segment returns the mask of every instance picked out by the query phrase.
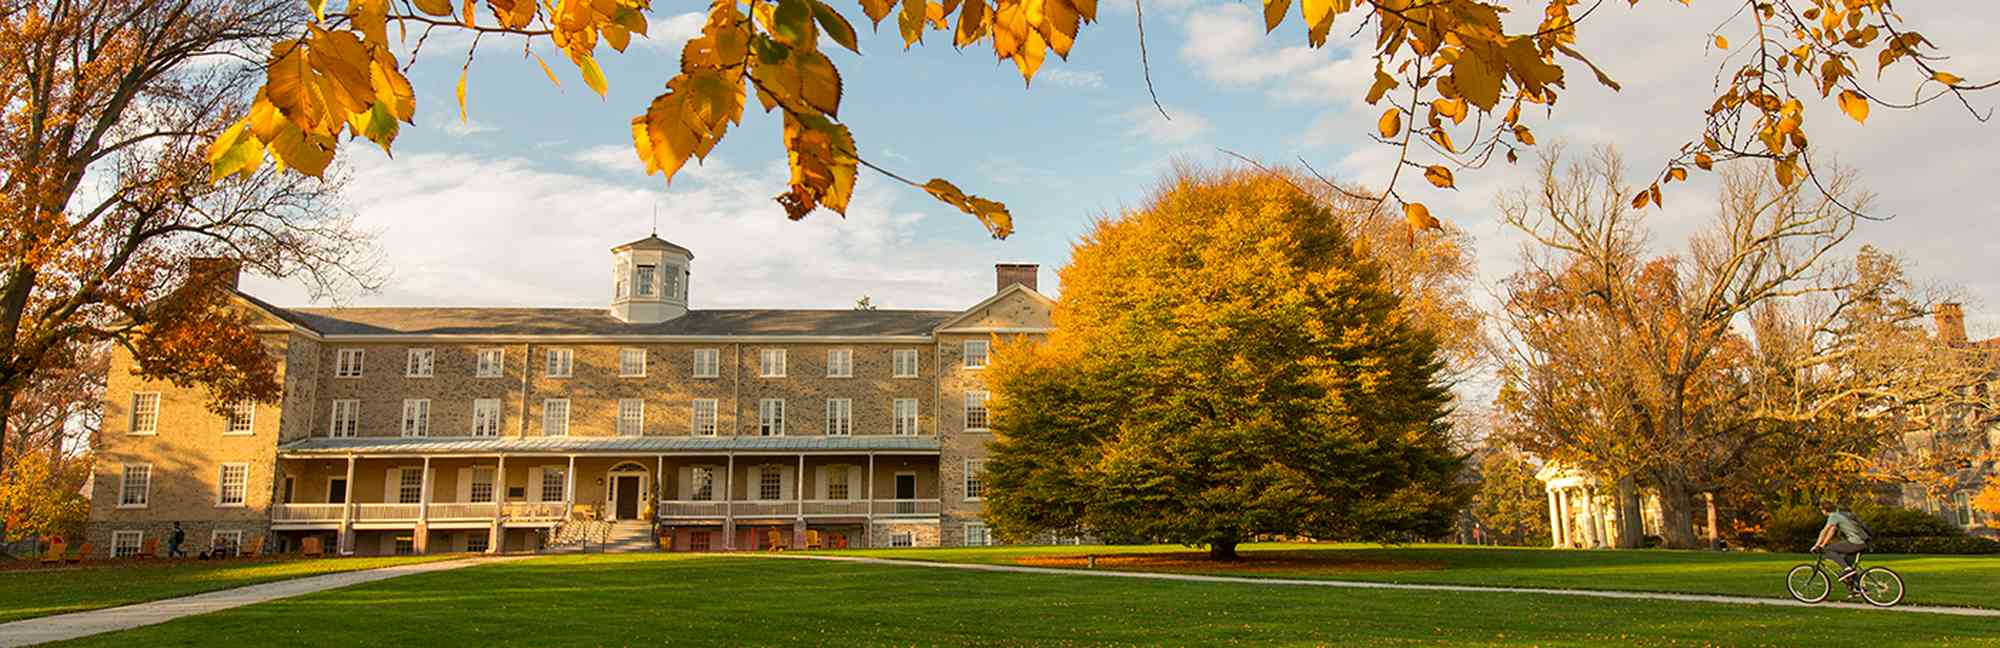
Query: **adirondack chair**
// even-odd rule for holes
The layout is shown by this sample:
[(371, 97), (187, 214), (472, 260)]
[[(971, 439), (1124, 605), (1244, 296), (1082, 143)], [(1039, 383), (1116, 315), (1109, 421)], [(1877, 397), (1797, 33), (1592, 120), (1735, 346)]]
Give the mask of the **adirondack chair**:
[(49, 542), (47, 549), (40, 555), (40, 563), (43, 565), (60, 565), (66, 554), (67, 545), (61, 540), (57, 539)]
[(141, 548), (134, 557), (145, 558), (157, 558), (159, 554), (159, 541), (156, 537), (143, 540)]
[(321, 538), (317, 536), (308, 536), (303, 539), (301, 543), (301, 555), (305, 557), (320, 557), (324, 555)]
[(831, 542), (832, 548), (839, 549), (844, 549), (848, 548), (848, 538), (844, 534), (836, 533), (832, 535), (832, 540)]
[(782, 551), (786, 548), (784, 540), (783, 533), (777, 530), (770, 530), (767, 534), (767, 551)]
[(810, 550), (823, 548), (822, 541), (822, 537), (820, 532), (816, 530), (808, 530), (806, 533), (806, 549)]
[(93, 550), (93, 545), (87, 541), (80, 547), (76, 553), (68, 555), (63, 561), (69, 564), (80, 564), (90, 555)]
[(674, 536), (671, 532), (661, 534), (658, 538), (658, 546), (662, 552), (670, 552), (673, 550)]
[(264, 546), (265, 538), (261, 535), (257, 535), (245, 540), (239, 548), (238, 555), (240, 556), (257, 557), (262, 555)]

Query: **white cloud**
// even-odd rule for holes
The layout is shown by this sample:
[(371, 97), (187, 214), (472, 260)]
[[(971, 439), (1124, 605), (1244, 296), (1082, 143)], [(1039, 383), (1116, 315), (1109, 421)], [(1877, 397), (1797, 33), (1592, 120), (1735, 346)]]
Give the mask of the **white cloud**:
[(1261, 16), (1247, 5), (1231, 4), (1202, 8), (1189, 13), (1183, 23), (1185, 38), (1180, 54), (1203, 78), (1226, 85), (1245, 85), (1261, 83), (1295, 74), (1330, 60), (1331, 54), (1322, 50), (1314, 50), (1301, 45), (1285, 47), (1273, 46), (1281, 41), (1279, 35), (1266, 35)]
[(569, 160), (591, 167), (612, 172), (643, 172), (645, 167), (639, 159), (635, 150), (629, 145), (599, 145), (569, 155)]
[(1210, 130), (1211, 126), (1208, 120), (1193, 112), (1173, 106), (1165, 106), (1166, 110), (1171, 119), (1161, 116), (1159, 108), (1149, 103), (1124, 112), (1118, 118), (1129, 125), (1126, 131), (1128, 135), (1160, 143), (1175, 144), (1187, 142), (1201, 136)]
[(450, 135), (457, 136), (464, 136), (497, 131), (498, 128), (469, 117), (463, 120), (454, 118), (442, 119), (438, 121), (438, 129)]
[(1103, 84), (1103, 75), (1095, 71), (1064, 68), (1043, 68), (1036, 76), (1034, 80), (1061, 87), (1080, 88), (1100, 88)]
[(643, 38), (635, 38), (634, 43), (645, 47), (668, 50), (678, 53), (686, 41), (700, 34), (707, 21), (707, 14), (700, 12), (687, 12), (663, 18), (655, 17), (649, 23), (647, 36)]

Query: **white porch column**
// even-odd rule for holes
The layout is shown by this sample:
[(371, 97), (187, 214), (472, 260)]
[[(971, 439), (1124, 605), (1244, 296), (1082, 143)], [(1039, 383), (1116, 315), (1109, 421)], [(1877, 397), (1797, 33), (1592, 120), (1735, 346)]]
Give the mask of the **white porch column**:
[(733, 510), (733, 492), (734, 454), (727, 455), (727, 462), (726, 466), (722, 500), (724, 505), (724, 544), (725, 550), (735, 550), (736, 531)]
[(420, 488), (417, 519), (413, 533), (413, 539), (417, 554), (428, 554), (428, 503), (431, 498), (431, 460), (430, 456), (425, 456), (421, 468)]
[(1582, 491), (1585, 502), (1585, 514), (1588, 540), (1591, 548), (1602, 548), (1603, 546), (1597, 502), (1594, 487), (1583, 487)]
[(1548, 520), (1552, 538), (1552, 548), (1559, 548), (1563, 546), (1563, 542), (1561, 533), (1560, 516), (1556, 492), (1553, 488), (1545, 485), (1545, 491), (1548, 507)]
[(867, 474), (864, 480), (864, 496), (868, 501), (868, 510), (864, 532), (864, 548), (870, 548), (874, 547), (872, 540), (874, 513), (873, 485), (876, 479), (875, 466), (875, 454), (871, 452), (868, 456)]
[(565, 508), (564, 518), (568, 519), (573, 511), (575, 483), (575, 455), (569, 455), (567, 467), (565, 474), (565, 496), (564, 500)]
[(487, 554), (504, 554), (505, 528), (504, 518), (506, 509), (508, 485), (505, 464), (505, 455), (498, 455), (494, 484), (493, 498), (495, 513), (489, 536)]
[(1557, 489), (1558, 523), (1560, 529), (1561, 547), (1568, 548), (1574, 544), (1571, 534), (1571, 523), (1574, 516), (1570, 496), (1567, 488)]
[(342, 498), (343, 505), (340, 529), (336, 550), (341, 555), (354, 555), (354, 543), (352, 523), (352, 519), (354, 512), (353, 498), (354, 486), (354, 478), (356, 467), (356, 457), (350, 454), (347, 458), (347, 467)]
[(795, 501), (797, 509), (797, 515), (794, 526), (794, 537), (792, 547), (796, 549), (803, 549), (806, 545), (806, 535), (807, 527), (803, 510), (805, 486), (805, 455), (801, 453), (798, 459), (796, 472), (792, 481), (794, 488)]

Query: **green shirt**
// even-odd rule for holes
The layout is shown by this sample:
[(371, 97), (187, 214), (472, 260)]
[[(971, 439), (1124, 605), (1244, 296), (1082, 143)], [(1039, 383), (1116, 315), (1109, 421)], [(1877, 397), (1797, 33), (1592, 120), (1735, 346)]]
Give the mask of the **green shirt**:
[(1845, 541), (1860, 544), (1866, 543), (1866, 539), (1858, 522), (1846, 513), (1841, 511), (1836, 511), (1829, 514), (1827, 518), (1827, 525), (1837, 527), (1838, 533)]

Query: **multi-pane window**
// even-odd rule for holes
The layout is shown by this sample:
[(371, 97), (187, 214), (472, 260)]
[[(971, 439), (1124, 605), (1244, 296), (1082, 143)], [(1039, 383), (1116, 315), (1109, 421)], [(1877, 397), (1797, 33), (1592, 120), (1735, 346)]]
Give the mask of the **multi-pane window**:
[(895, 349), (893, 353), (893, 377), (900, 378), (913, 378), (918, 376), (918, 351), (914, 349)]
[(499, 399), (474, 399), (473, 408), (472, 436), (485, 437), (498, 436), (501, 424), (501, 403)]
[(893, 401), (894, 426), (893, 431), (895, 435), (910, 436), (918, 434), (919, 425), (918, 412), (918, 400), (910, 398), (898, 398)]
[(761, 399), (759, 403), (759, 436), (782, 436), (784, 432), (785, 415), (784, 408), (785, 403), (783, 399)]
[(466, 551), (473, 553), (484, 553), (488, 551), (490, 547), (490, 538), (487, 532), (479, 531), (467, 532), (466, 541)]
[(619, 376), (624, 377), (642, 377), (646, 375), (647, 363), (647, 352), (642, 348), (625, 348), (620, 350), (619, 363)]
[(358, 431), (359, 400), (349, 399), (339, 399), (332, 401), (332, 410), (330, 420), (329, 436), (339, 438), (356, 436)]
[(409, 349), (406, 364), (406, 377), (432, 377), (434, 373), (434, 364), (435, 354), (433, 349), (423, 348), (419, 349)]
[(217, 506), (244, 506), (247, 489), (247, 480), (249, 468), (247, 464), (222, 464), (219, 470)]
[(113, 531), (112, 544), (112, 556), (120, 558), (138, 555), (141, 550), (143, 542), (143, 531), (121, 531)]
[(695, 399), (693, 403), (691, 434), (698, 436), (714, 436), (717, 431), (717, 399)]
[(705, 552), (711, 550), (711, 534), (706, 531), (693, 531), (689, 533), (689, 550), (696, 552)]
[(846, 500), (850, 498), (851, 490), (849, 480), (849, 474), (846, 466), (835, 465), (828, 468), (827, 473), (827, 497), (832, 500)]
[(964, 528), (964, 546), (986, 546), (992, 544), (989, 527), (982, 523), (965, 523)]
[(478, 350), (475, 377), (484, 378), (502, 377), (504, 363), (504, 349), (496, 348)]
[(827, 377), (852, 377), (853, 373), (852, 358), (852, 349), (833, 349), (828, 351), (827, 358)]
[(988, 411), (987, 406), (988, 392), (982, 391), (968, 391), (965, 396), (964, 414), (965, 418), (965, 428), (969, 430), (982, 430), (988, 428)]
[(644, 424), (644, 401), (640, 399), (620, 399), (619, 404), (617, 427), (617, 434), (621, 436), (638, 436), (643, 434)]
[(545, 355), (545, 375), (549, 377), (570, 377), (573, 373), (573, 349), (548, 349)]
[(479, 466), (472, 469), (467, 500), (473, 503), (489, 503), (494, 501), (495, 475), (495, 469), (491, 467)]
[(890, 539), (890, 547), (913, 547), (913, 534), (908, 532), (892, 533)]
[(405, 504), (415, 504), (421, 502), (423, 483), (423, 468), (403, 468), (398, 471), (398, 503)]
[(226, 420), (225, 434), (236, 435), (247, 435), (253, 433), (254, 423), (255, 403), (251, 401), (239, 401), (232, 404)]
[(405, 399), (403, 403), (402, 418), (402, 437), (420, 437), (427, 436), (430, 408), (430, 401), (426, 399)]
[(830, 436), (847, 436), (851, 434), (852, 418), (852, 404), (851, 399), (840, 398), (842, 399), (828, 399), (827, 404), (826, 434)]
[(122, 467), (119, 507), (143, 507), (148, 504), (150, 479), (150, 465), (145, 464), (127, 465)]
[(965, 498), (969, 500), (983, 499), (984, 492), (983, 483), (983, 478), (985, 459), (967, 459), (965, 463), (964, 486)]
[(705, 467), (694, 467), (691, 472), (691, 477), (693, 481), (693, 492), (690, 498), (697, 501), (714, 501), (715, 479), (715, 474), (713, 469)]
[(414, 538), (410, 536), (401, 536), (393, 539), (394, 551), (394, 555), (415, 555), (416, 551), (415, 547)]
[(650, 265), (640, 265), (636, 267), (634, 282), (634, 293), (639, 296), (652, 296), (654, 293), (656, 266)]
[(786, 371), (787, 349), (761, 349), (760, 354), (760, 377), (785, 377)]
[(693, 350), (692, 371), (692, 376), (696, 378), (716, 378), (719, 373), (719, 350), (711, 348), (697, 349)]
[(340, 349), (337, 353), (335, 373), (335, 377), (346, 378), (362, 377), (365, 354), (365, 349)]
[(758, 492), (760, 500), (778, 500), (783, 499), (781, 471), (777, 467), (765, 466), (759, 472)]
[(569, 401), (565, 399), (544, 399), (543, 404), (543, 435), (548, 436), (567, 436), (569, 425)]
[(673, 266), (669, 266), (663, 276), (665, 285), (663, 292), (663, 296), (667, 298), (672, 299), (681, 297), (681, 272), (678, 267)]
[(565, 501), (566, 479), (565, 469), (557, 467), (545, 468), (542, 474), (542, 501)]
[(143, 392), (134, 394), (130, 420), (130, 434), (156, 434), (159, 412), (160, 394), (156, 392)]
[(243, 530), (214, 530), (211, 534), (210, 548), (219, 550), (226, 556), (239, 556), (242, 543)]
[(1962, 526), (1971, 527), (1975, 522), (1971, 505), (1970, 491), (1962, 490), (1951, 494), (1950, 507), (1951, 511), (1957, 523)]
[(963, 366), (967, 368), (981, 368), (986, 366), (988, 358), (988, 342), (983, 340), (972, 340), (963, 342)]

